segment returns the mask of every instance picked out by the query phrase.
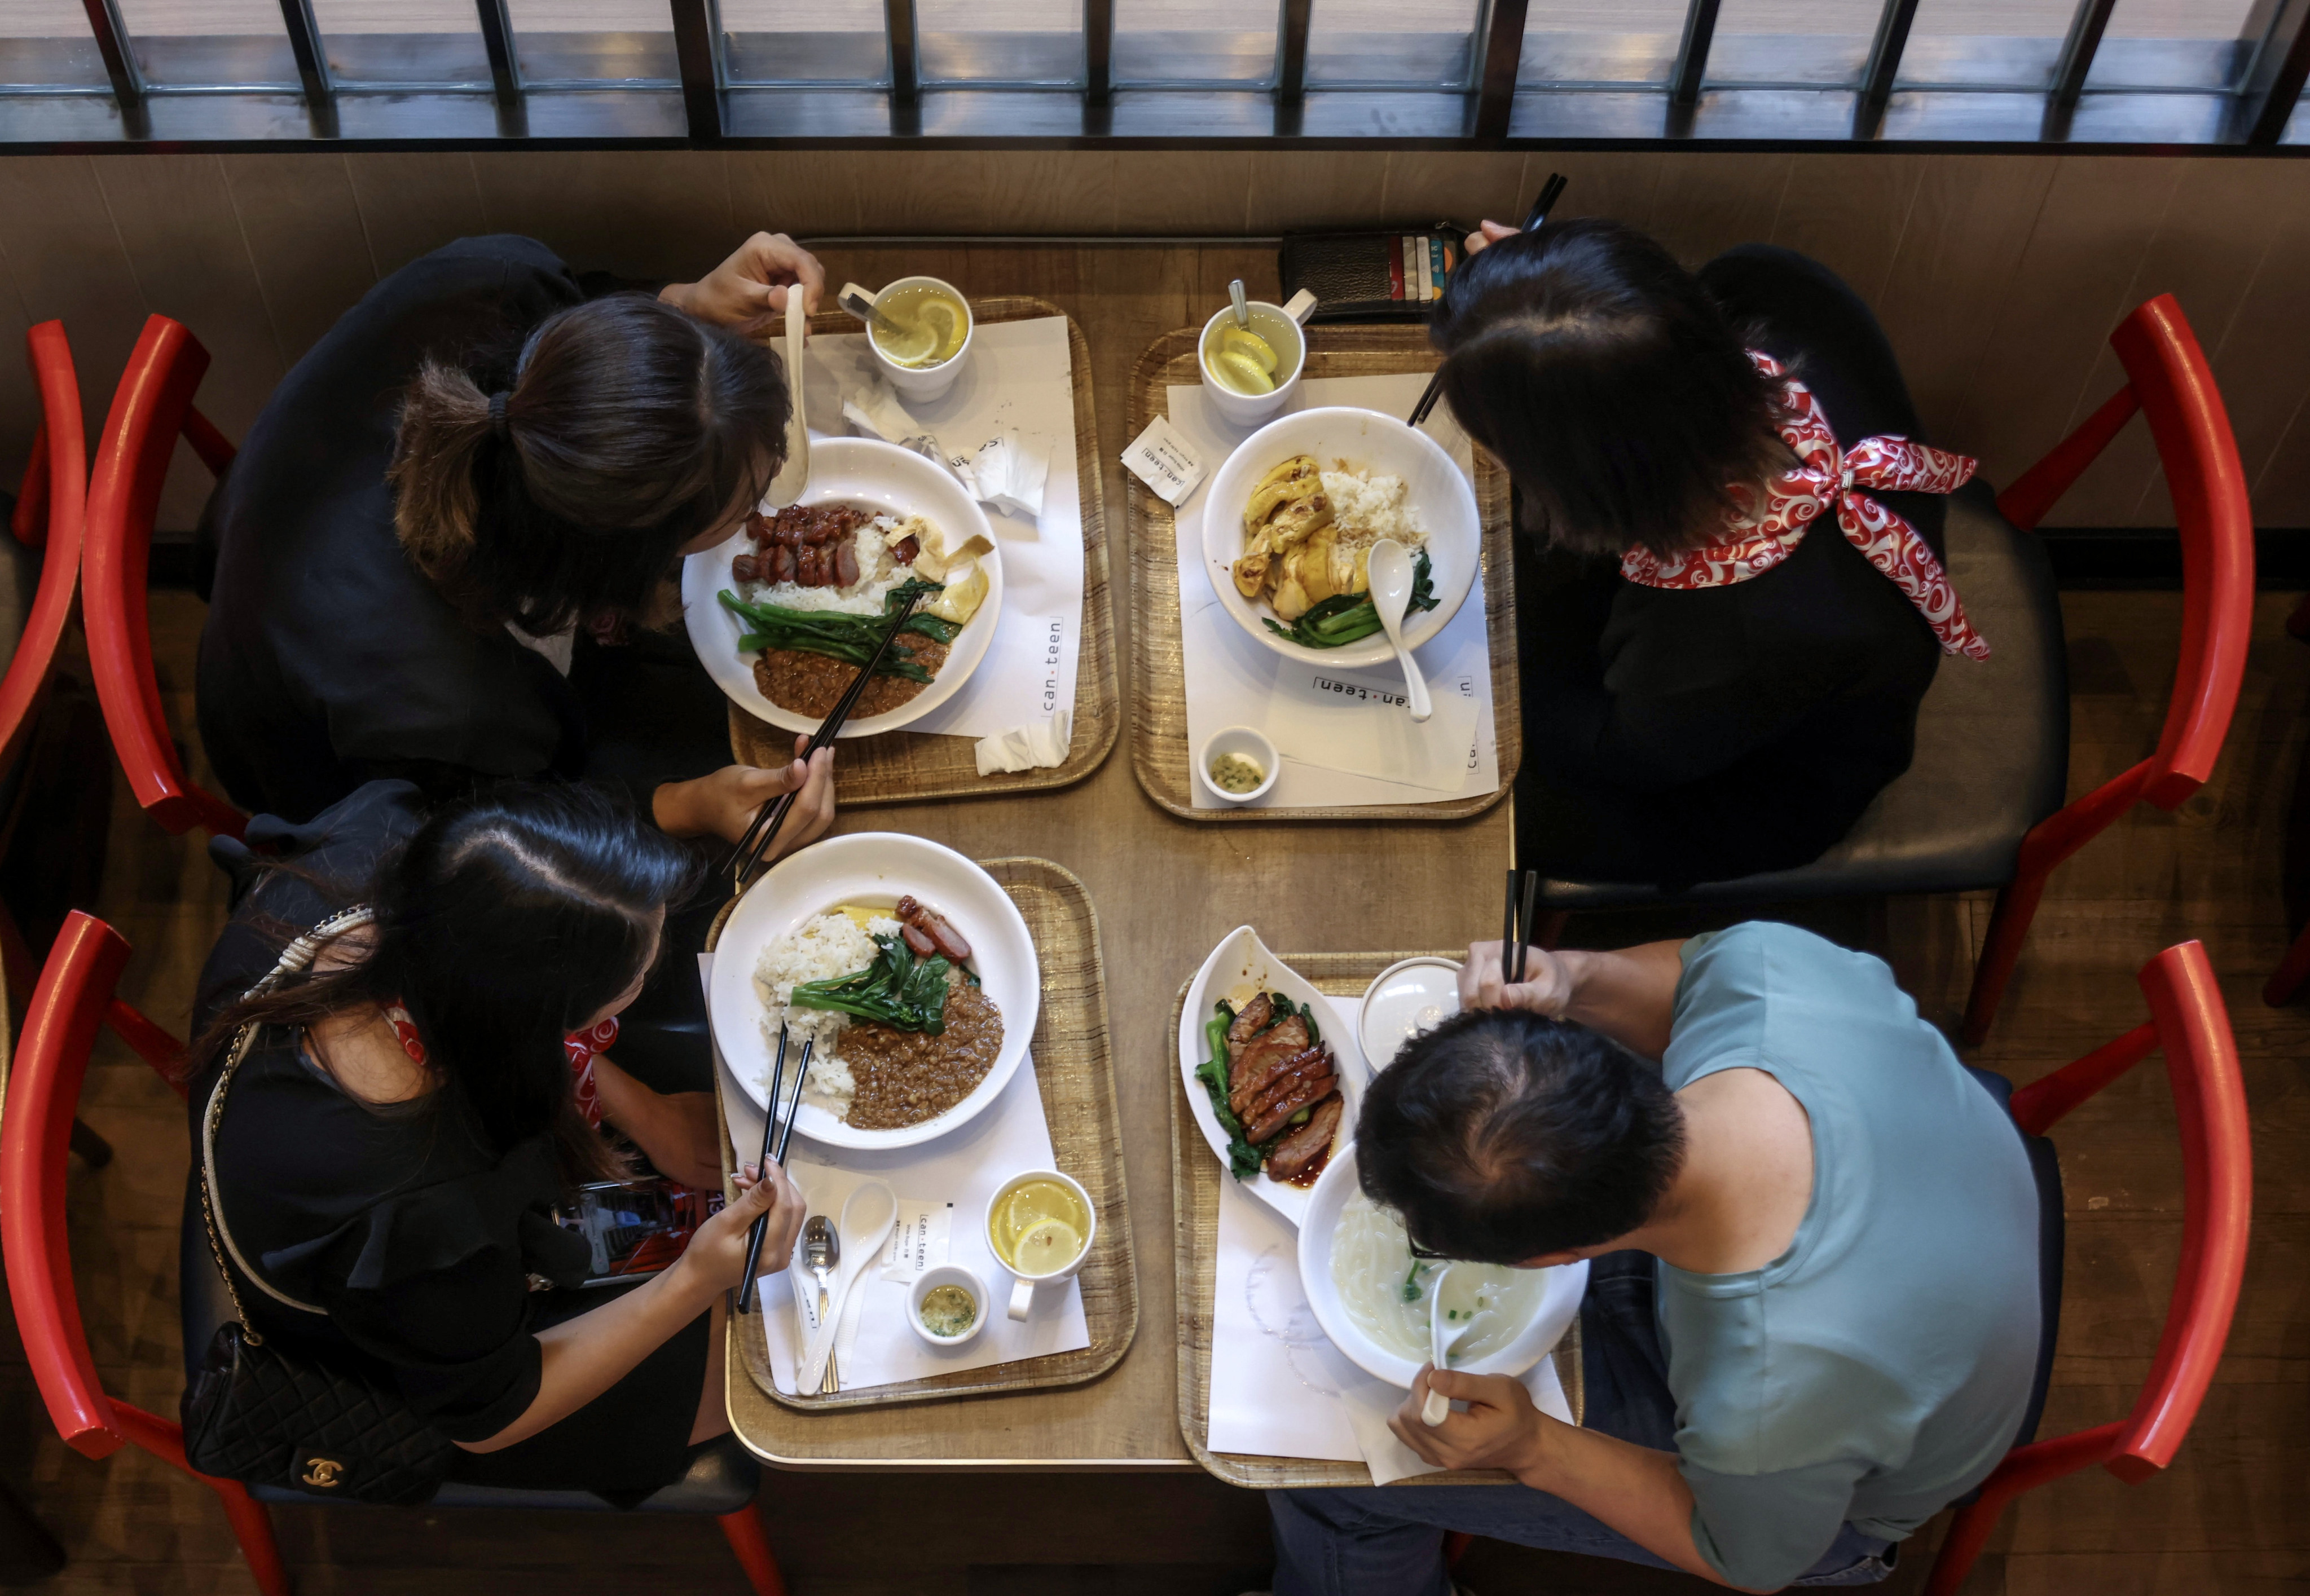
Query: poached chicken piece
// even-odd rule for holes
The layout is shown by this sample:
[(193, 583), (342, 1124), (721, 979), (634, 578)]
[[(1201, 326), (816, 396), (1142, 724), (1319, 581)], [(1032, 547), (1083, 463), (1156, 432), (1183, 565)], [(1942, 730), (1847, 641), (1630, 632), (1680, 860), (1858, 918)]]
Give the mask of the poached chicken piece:
[[(1333, 1057), (1329, 1045), (1311, 1038), (1306, 1017), (1295, 1011), (1278, 1020), (1272, 997), (1262, 992), (1245, 1005), (1227, 1030), (1229, 1108), (1244, 1128), (1244, 1139), (1264, 1155), (1269, 1175), (1299, 1186), (1312, 1184), (1326, 1163), (1343, 1108)], [(1291, 1122), (1304, 1112), (1307, 1117), (1296, 1127)]]

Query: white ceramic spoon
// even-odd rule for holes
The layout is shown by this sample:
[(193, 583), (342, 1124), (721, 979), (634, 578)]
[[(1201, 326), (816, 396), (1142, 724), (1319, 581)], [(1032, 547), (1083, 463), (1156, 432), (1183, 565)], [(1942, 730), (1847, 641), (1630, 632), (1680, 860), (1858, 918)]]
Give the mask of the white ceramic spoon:
[[(1443, 1315), (1443, 1284), (1454, 1265), (1446, 1262), (1437, 1271), (1430, 1295), (1431, 1366), (1437, 1370), (1449, 1369), (1448, 1356), (1472, 1327), (1473, 1321), (1451, 1328), (1447, 1336), (1447, 1323)], [(1440, 1425), (1450, 1413), (1450, 1399), (1430, 1387), (1420, 1413), (1422, 1424), (1431, 1427)]]
[(819, 1390), (851, 1289), (869, 1264), (878, 1262), (898, 1211), (895, 1195), (889, 1184), (871, 1180), (856, 1187), (845, 1201), (838, 1227), (841, 1262), (829, 1311), (812, 1337), (797, 1376), (797, 1390), (807, 1392)]
[(1404, 672), (1410, 702), (1410, 716), (1417, 724), (1430, 719), (1434, 707), (1424, 674), (1404, 640), (1402, 624), (1414, 584), (1411, 557), (1401, 543), (1392, 539), (1381, 539), (1373, 545), (1367, 559), (1370, 594), (1387, 637)]
[(784, 362), (790, 392), (790, 417), (787, 424), (784, 463), (764, 496), (763, 506), (771, 510), (796, 503), (806, 490), (810, 472), (810, 440), (804, 416), (805, 370), (803, 361), (807, 317), (803, 289), (799, 283), (789, 286), (786, 300)]

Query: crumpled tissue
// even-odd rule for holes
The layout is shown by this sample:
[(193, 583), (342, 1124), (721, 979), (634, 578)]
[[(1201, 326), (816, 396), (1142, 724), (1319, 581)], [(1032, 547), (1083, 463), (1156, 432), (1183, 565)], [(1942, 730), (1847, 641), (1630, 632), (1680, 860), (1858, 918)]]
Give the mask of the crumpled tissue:
[(911, 450), (946, 465), (977, 501), (1029, 519), (1038, 518), (1043, 508), (1051, 446), (1044, 437), (1009, 428), (966, 452), (952, 448), (913, 418), (898, 401), (893, 391), (879, 378), (846, 395), (841, 410), (846, 420), (858, 431)]
[(980, 776), (1061, 766), (1068, 757), (1072, 738), (1072, 710), (1060, 709), (1048, 716), (995, 735), (978, 740), (975, 745), (977, 772)]

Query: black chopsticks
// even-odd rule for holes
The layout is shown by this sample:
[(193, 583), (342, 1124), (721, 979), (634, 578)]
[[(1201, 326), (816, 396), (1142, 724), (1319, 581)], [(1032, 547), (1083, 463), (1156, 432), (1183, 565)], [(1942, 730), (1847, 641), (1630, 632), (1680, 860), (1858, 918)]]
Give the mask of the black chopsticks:
[[(833, 742), (923, 596), (919, 589), (909, 593), (884, 633), (873, 657), (847, 688), (831, 713), (823, 721), (800, 757), (803, 762)], [(734, 892), (742, 891), (777, 834), (800, 792), (799, 788), (786, 794), (758, 812), (725, 863), (732, 875)]]
[[(1550, 173), (1524, 221), (1522, 230), (1530, 233), (1541, 226), (1569, 180), (1561, 173)], [(1440, 370), (1431, 378), (1409, 417), (1409, 424), (1416, 429), (1424, 424), (1440, 396)]]
[(1526, 953), (1535, 927), (1539, 872), (1529, 869), (1520, 873), (1512, 869), (1507, 872), (1507, 892), (1501, 965), (1503, 986), (1519, 984), (1525, 979)]
[[(778, 1104), (784, 1081), (787, 1032), (782, 1024), (769, 1089), (766, 1095), (765, 1123), (762, 1143), (755, 1167), (758, 1180), (767, 1177), (767, 1167), (773, 1161), (784, 1166), (803, 1088), (814, 1048), (814, 1038), (806, 1041), (786, 1106), (783, 1133), (778, 1135), (773, 1147), (773, 1134), (779, 1126)], [(750, 1310), (760, 1253), (765, 1242), (769, 1213), (759, 1216), (751, 1227), (737, 1301), (737, 1311), (742, 1314)]]

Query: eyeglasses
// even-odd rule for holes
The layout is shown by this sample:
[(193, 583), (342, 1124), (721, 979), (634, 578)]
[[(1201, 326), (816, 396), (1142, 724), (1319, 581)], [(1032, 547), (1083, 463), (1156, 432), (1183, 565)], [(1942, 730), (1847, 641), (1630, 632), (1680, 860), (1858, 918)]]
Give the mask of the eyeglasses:
[(1411, 1255), (1416, 1260), (1431, 1261), (1450, 1261), (1452, 1254), (1429, 1248), (1410, 1238), (1407, 1233), (1407, 1243)]

